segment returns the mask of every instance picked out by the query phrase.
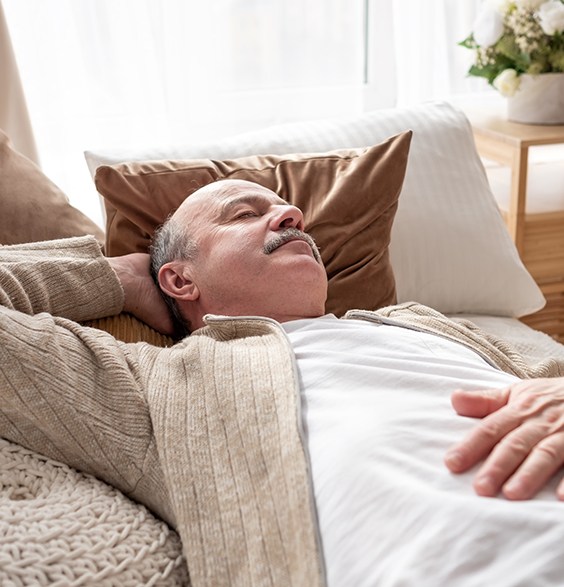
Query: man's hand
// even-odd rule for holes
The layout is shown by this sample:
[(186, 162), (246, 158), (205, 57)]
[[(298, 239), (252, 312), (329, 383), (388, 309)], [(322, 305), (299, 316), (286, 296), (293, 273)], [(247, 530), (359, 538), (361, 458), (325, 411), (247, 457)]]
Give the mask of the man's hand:
[[(459, 415), (484, 418), (464, 440), (450, 449), (445, 457), (445, 464), (454, 473), (464, 472), (484, 458), (485, 462), (480, 468), (474, 480), (474, 490), (481, 496), (495, 496), (501, 491), (507, 499), (520, 500), (533, 497), (564, 464), (564, 378), (522, 380), (505, 389), (472, 391), (456, 390), (451, 399), (454, 408)], [(564, 479), (557, 488), (557, 497), (564, 501)]]
[(132, 314), (147, 324), (164, 334), (173, 334), (174, 330), (173, 322), (169, 311), (158, 289), (150, 275), (149, 267), (150, 263), (149, 255), (142, 253), (133, 253), (118, 257), (107, 257), (108, 261), (120, 280), (125, 296), (124, 311)]

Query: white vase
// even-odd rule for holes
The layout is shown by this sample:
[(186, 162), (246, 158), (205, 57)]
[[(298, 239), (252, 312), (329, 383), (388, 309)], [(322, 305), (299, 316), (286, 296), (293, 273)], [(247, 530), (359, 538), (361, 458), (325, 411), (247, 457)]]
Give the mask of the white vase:
[(520, 85), (514, 96), (508, 98), (508, 120), (528, 124), (553, 125), (564, 124), (564, 73), (545, 73), (537, 75), (524, 74), (520, 76)]

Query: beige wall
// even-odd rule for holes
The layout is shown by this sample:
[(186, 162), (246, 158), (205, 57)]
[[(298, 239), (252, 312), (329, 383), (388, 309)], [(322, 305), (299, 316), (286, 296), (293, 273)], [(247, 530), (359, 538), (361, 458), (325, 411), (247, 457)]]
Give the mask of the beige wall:
[(37, 152), (21, 83), (3, 9), (0, 1), (0, 126), (10, 138), (16, 149), (34, 161), (38, 162)]

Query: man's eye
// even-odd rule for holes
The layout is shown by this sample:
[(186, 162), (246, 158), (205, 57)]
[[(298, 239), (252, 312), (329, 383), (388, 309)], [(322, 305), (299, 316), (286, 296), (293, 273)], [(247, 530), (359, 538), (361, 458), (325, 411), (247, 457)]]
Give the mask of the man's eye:
[(256, 212), (249, 210), (241, 212), (235, 217), (238, 219), (257, 216)]

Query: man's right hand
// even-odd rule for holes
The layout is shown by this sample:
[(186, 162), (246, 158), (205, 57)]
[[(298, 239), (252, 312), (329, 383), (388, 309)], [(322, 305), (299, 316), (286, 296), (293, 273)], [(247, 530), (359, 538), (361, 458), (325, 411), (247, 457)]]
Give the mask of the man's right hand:
[(133, 253), (118, 257), (107, 257), (108, 262), (117, 275), (124, 291), (125, 300), (123, 310), (132, 314), (156, 330), (164, 334), (171, 335), (174, 331), (174, 324), (168, 308), (150, 274), (150, 258), (148, 254), (142, 253)]

